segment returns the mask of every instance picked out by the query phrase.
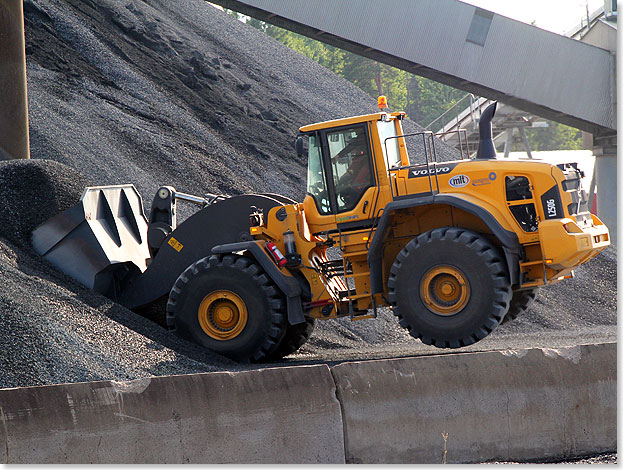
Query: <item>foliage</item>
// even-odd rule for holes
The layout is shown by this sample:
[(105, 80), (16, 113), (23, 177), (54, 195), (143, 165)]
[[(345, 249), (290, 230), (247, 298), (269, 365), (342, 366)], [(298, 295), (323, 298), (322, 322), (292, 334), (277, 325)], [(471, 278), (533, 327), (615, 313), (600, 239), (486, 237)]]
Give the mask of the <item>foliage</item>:
[[(582, 150), (582, 134), (580, 130), (552, 121), (547, 121), (549, 125), (547, 128), (526, 128), (526, 136), (533, 151), (556, 150)], [(517, 150), (524, 150), (523, 144), (513, 144), (518, 146)]]
[(299, 53), (308, 57), (339, 75), (342, 75), (344, 68), (344, 57), (347, 52), (335, 47), (310, 39), (306, 37), (275, 26), (264, 23), (254, 19), (250, 19), (247, 23), (263, 31), (267, 34)]
[[(416, 122), (426, 126), (454, 105), (467, 94), (465, 92), (425, 78), (420, 76), (410, 75), (407, 87), (410, 98), (409, 103), (405, 110)], [(465, 99), (466, 105), (469, 101)]]

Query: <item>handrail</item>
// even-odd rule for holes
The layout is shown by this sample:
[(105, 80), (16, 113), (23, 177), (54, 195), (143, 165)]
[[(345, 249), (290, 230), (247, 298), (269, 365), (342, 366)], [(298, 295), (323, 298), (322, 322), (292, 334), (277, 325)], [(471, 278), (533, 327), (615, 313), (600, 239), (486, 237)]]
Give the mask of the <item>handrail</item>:
[[(393, 139), (397, 139), (414, 136), (422, 136), (423, 149), (424, 149), (425, 164), (427, 169), (427, 175), (429, 182), (429, 188), (432, 195), (434, 193), (430, 171), (431, 163), (436, 170), (437, 163), (436, 159), (436, 155), (434, 151), (434, 146), (431, 150), (430, 144), (426, 145), (430, 141), (434, 135), (431, 131), (425, 130), (426, 131), (405, 134), (397, 136), (390, 136), (385, 139), (384, 144), (387, 148), (387, 141)], [(405, 168), (405, 166), (401, 166), (396, 168), (388, 168), (388, 176), (390, 180), (390, 187), (392, 200), (396, 199), (391, 182), (391, 176), (393, 171), (397, 171)], [(437, 181), (437, 191), (439, 190), (438, 181)], [(406, 166), (407, 167), (414, 166), (410, 164)], [(429, 152), (430, 154), (430, 161), (429, 158)]]
[[(387, 156), (387, 141), (394, 139), (403, 139), (409, 137), (421, 136), (423, 145), (425, 162), (429, 184), (429, 190), (434, 199), (435, 191), (439, 194), (440, 190), (437, 169), (438, 161), (435, 146), (435, 138), (448, 134), (458, 134), (459, 146), (461, 160), (469, 159), (469, 146), (467, 134), (464, 128), (459, 130), (440, 133), (434, 133), (429, 130), (413, 133), (404, 134), (385, 138), (383, 144), (386, 150), (385, 153)], [(419, 165), (410, 163), (407, 165), (403, 165), (393, 168), (387, 166), (392, 200), (395, 200), (394, 188), (392, 180), (392, 173), (407, 168)], [(434, 177), (437, 189), (433, 190), (432, 178)], [(431, 176), (431, 165), (435, 174)], [(466, 148), (464, 153), (463, 144)]]
[[(445, 111), (439, 116), (424, 128), (430, 130), (431, 126), (441, 119), (447, 114), (453, 110), (464, 100), (469, 97), (470, 99), (470, 111), (473, 106), (473, 104), (477, 97), (471, 93), (468, 93), (461, 98), (452, 106)], [(458, 119), (458, 114), (457, 117)]]

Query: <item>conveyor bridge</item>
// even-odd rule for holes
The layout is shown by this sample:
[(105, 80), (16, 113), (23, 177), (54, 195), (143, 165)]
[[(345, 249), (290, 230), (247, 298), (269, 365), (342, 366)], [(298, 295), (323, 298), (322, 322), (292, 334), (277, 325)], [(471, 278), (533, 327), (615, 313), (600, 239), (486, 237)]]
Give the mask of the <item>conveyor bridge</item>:
[(616, 129), (616, 58), (609, 51), (534, 27), (456, 0), (345, 0), (211, 0), (217, 4), (318, 40), (477, 95), (501, 101), (518, 109), (599, 135), (612, 134)]

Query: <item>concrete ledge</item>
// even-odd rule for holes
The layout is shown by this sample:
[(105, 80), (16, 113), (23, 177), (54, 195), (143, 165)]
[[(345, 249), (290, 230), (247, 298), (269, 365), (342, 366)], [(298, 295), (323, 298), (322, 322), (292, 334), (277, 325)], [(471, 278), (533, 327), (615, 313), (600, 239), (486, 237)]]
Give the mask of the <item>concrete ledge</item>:
[(162, 377), (117, 383), (108, 381), (0, 390), (0, 463), (292, 463), (344, 463), (343, 427), (334, 384), (329, 368), (325, 365), (314, 366), (277, 368), (235, 373), (217, 373)]
[(441, 433), (447, 433), (447, 463), (465, 463), (492, 460), (523, 460), (552, 457), (564, 457), (616, 450), (616, 343), (576, 346), (557, 350), (537, 349), (514, 351), (473, 353), (339, 364), (332, 368), (342, 408), (345, 428), (346, 460), (353, 463), (441, 463), (444, 455), (444, 440)]
[(0, 390), (0, 463), (344, 463), (442, 463), (444, 456), (444, 432), (448, 463), (465, 463), (492, 460), (524, 460), (574, 456), (616, 450), (616, 343), (558, 348), (456, 354), (339, 364), (331, 369), (325, 365), (288, 367), (233, 373), (216, 373), (161, 377), (124, 382), (95, 382)]

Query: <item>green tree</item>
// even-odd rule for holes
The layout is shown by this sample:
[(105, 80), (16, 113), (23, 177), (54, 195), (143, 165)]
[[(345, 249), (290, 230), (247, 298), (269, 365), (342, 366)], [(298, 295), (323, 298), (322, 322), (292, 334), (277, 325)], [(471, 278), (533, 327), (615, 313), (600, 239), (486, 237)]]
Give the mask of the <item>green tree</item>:
[[(411, 117), (422, 125), (427, 126), (433, 121), (454, 105), (468, 93), (448, 86), (419, 76), (413, 75), (410, 81), (410, 90), (414, 97), (414, 111), (416, 115)], [(465, 107), (470, 103), (465, 99)]]
[(233, 11), (234, 10), (224, 8), (223, 11), (227, 14), (233, 17), (238, 20), (242, 20), (242, 16), (237, 12)]
[(249, 25), (263, 32), (264, 33), (272, 36), (274, 30), (278, 28), (268, 23), (258, 20), (254, 18), (248, 18), (245, 22)]
[[(526, 136), (533, 151), (562, 150), (582, 150), (582, 135), (581, 130), (559, 123), (551, 121), (546, 121), (549, 127), (543, 128), (526, 128)], [(520, 151), (524, 150), (523, 143), (514, 143), (512, 149)]]
[(344, 58), (344, 64), (342, 76), (360, 88), (367, 93), (372, 96), (378, 95), (379, 87), (376, 79), (380, 71), (380, 64), (367, 58), (351, 53), (347, 53)]
[(342, 74), (344, 61), (343, 57), (346, 52), (338, 48), (319, 42), (298, 34), (252, 18), (246, 21), (250, 25), (274, 38), (295, 51), (311, 59), (338, 74)]

